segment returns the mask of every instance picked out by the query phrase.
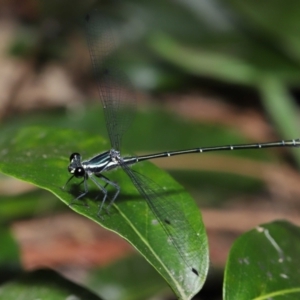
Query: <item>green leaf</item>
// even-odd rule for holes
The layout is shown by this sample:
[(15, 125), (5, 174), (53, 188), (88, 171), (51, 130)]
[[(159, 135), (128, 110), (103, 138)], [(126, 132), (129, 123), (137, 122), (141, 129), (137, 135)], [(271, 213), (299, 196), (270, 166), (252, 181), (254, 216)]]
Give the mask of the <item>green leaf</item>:
[(226, 265), (224, 286), (223, 290), (224, 294), (224, 299), (254, 299), (258, 300), (267, 299), (299, 299), (300, 295), (300, 259), (299, 255), (300, 249), (300, 228), (290, 223), (282, 221), (278, 221), (262, 225), (242, 235), (234, 244), (232, 248)]
[[(203, 77), (217, 80), (228, 83), (244, 85), (256, 87), (260, 84), (261, 77), (272, 76), (286, 83), (295, 85), (299, 80), (300, 75), (298, 66), (288, 60), (284, 59), (274, 51), (270, 51), (259, 44), (257, 45), (243, 37), (237, 37), (232, 46), (236, 44), (240, 46), (233, 49), (240, 55), (232, 55), (232, 48), (227, 45), (220, 46), (210, 50), (205, 44), (200, 49), (195, 47), (187, 46), (167, 35), (159, 33), (160, 34), (153, 34), (149, 39), (149, 46), (160, 56), (172, 64), (191, 74)], [(217, 49), (227, 48), (231, 51), (221, 51)], [(249, 49), (252, 49), (250, 56)]]
[[(284, 138), (288, 138), (291, 136), (298, 136), (299, 132), (298, 127), (298, 122), (297, 105), (294, 98), (290, 94), (287, 87), (283, 83), (272, 76), (268, 76), (270, 77), (262, 78), (259, 86), (259, 90), (261, 93), (263, 103), (266, 109), (269, 113), (278, 129), (278, 130)], [(293, 151), (294, 157), (298, 164), (298, 168), (300, 165), (300, 156), (299, 149), (290, 149)]]
[[(121, 194), (111, 209), (109, 214), (102, 213), (102, 219), (97, 215), (100, 201), (94, 200), (99, 194), (99, 190), (89, 182), (90, 193), (81, 201), (77, 201), (70, 207), (75, 211), (89, 218), (99, 224), (117, 233), (131, 243), (156, 269), (165, 279), (180, 299), (189, 299), (200, 290), (206, 277), (208, 266), (208, 250), (207, 239), (203, 223), (198, 208), (192, 198), (167, 174), (148, 162), (142, 162), (133, 166), (134, 170), (154, 180), (163, 188), (164, 197), (167, 205), (180, 214), (185, 221), (185, 228), (176, 233), (176, 239), (182, 241), (182, 245), (177, 244), (176, 248), (147, 205), (132, 184), (130, 180), (122, 170), (109, 173), (109, 178), (121, 186)], [(3, 130), (0, 139), (0, 170), (4, 173), (32, 183), (53, 193), (68, 205), (79, 193), (72, 184), (69, 184), (70, 191), (61, 189), (71, 175), (66, 171), (69, 163), (69, 155), (73, 152), (79, 152), (85, 159), (110, 148), (108, 142), (99, 137), (81, 131), (63, 130), (54, 128), (30, 127), (19, 130)], [(195, 275), (191, 270), (192, 266), (197, 269), (199, 276)], [(78, 184), (81, 180), (75, 180), (72, 182)]]
[(50, 270), (40, 270), (25, 274), (19, 279), (5, 284), (0, 287), (0, 298), (8, 300), (18, 300), (37, 299), (50, 300), (73, 299), (79, 299), (100, 300), (100, 298), (91, 292), (64, 278), (55, 272)]
[[(132, 255), (116, 262), (104, 268), (93, 270), (89, 275), (87, 280), (85, 280), (85, 286), (96, 293), (104, 297), (105, 299), (116, 300), (122, 299), (123, 300), (133, 300), (148, 299), (159, 293), (166, 293), (166, 289), (170, 295), (171, 291), (167, 287), (165, 281), (159, 275), (151, 265), (147, 264), (145, 260), (140, 256), (136, 255)], [(130, 276), (128, 276), (128, 270), (130, 270)]]
[[(285, 54), (287, 58), (299, 64), (300, 58), (300, 43), (299, 39), (300, 27), (298, 17), (299, 19), (300, 8), (298, 0), (290, 0), (288, 5), (282, 5), (282, 0), (265, 0), (263, 4), (259, 1), (245, 1), (229, 0), (230, 6), (238, 15), (249, 28), (254, 32), (253, 36), (263, 36), (265, 41), (273, 42), (278, 51), (278, 49)], [(278, 25), (280, 21), (281, 26)]]
[(170, 36), (162, 34), (154, 34), (149, 40), (150, 47), (165, 59), (189, 73), (210, 78), (214, 78), (225, 82), (229, 82), (247, 85), (251, 85), (257, 75), (257, 71), (248, 63), (239, 58), (226, 56), (226, 55), (206, 50), (197, 50), (182, 46), (171, 38)]
[(16, 242), (11, 233), (8, 229), (4, 228), (0, 228), (0, 282), (5, 281), (12, 277), (16, 276), (21, 270), (21, 264), (19, 252), (19, 248)]
[(63, 203), (57, 199), (54, 195), (50, 194), (46, 191), (39, 189), (36, 190), (16, 195), (8, 196), (1, 196), (1, 202), (0, 219), (2, 223), (7, 223), (12, 221), (18, 218), (26, 218), (36, 216), (34, 217), (48, 214), (48, 215), (63, 209), (65, 210), (67, 209)]

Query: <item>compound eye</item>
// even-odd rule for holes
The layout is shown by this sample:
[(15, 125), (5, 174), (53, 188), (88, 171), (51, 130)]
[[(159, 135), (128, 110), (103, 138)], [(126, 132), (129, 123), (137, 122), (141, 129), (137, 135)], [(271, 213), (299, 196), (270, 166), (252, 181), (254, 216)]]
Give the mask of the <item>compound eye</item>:
[(75, 159), (76, 159), (80, 158), (80, 154), (78, 153), (72, 153), (70, 156), (70, 162), (71, 162)]
[(85, 175), (85, 171), (83, 167), (77, 167), (74, 172), (74, 176), (77, 177), (83, 177)]

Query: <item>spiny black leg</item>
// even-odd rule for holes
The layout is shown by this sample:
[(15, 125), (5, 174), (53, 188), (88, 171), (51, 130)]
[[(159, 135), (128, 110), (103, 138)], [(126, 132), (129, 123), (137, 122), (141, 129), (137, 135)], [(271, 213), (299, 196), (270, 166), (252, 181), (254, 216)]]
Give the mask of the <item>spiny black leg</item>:
[[(82, 193), (71, 201), (69, 205), (70, 208), (74, 203), (76, 201), (85, 196), (88, 192), (87, 178), (84, 178), (82, 182), (79, 183), (80, 186), (83, 182), (84, 184), (84, 192)], [(87, 207), (89, 207), (86, 201), (84, 201), (84, 205)]]
[[(105, 188), (108, 184), (112, 186), (116, 189), (116, 191), (112, 199), (109, 203), (109, 204), (106, 209), (106, 213), (109, 214), (109, 211), (111, 206), (114, 202), (115, 200), (118, 196), (120, 192), (120, 186), (117, 184), (109, 180), (108, 178), (101, 174), (101, 179), (106, 182)], [(103, 206), (103, 201), (100, 207), (99, 212), (101, 211)]]
[(65, 188), (70, 181), (74, 178), (74, 175), (72, 175), (67, 181), (63, 187), (62, 186), (62, 190), (65, 190)]
[[(108, 183), (106, 183), (103, 188), (104, 189), (100, 191), (104, 192), (102, 191), (107, 189), (105, 188), (107, 187)], [(99, 197), (100, 195), (100, 194), (99, 192), (95, 198), (96, 201)]]
[(116, 188), (116, 191), (114, 195), (107, 208), (108, 212), (110, 208), (114, 202), (117, 198), (120, 192), (120, 186), (116, 184), (114, 187)]
[[(85, 192), (84, 192), (74, 199), (72, 200), (68, 206), (71, 207), (75, 201), (79, 199), (85, 195), (86, 195), (88, 191), (87, 185), (85, 182)], [(68, 184), (75, 176), (73, 176), (75, 175), (71, 176), (62, 188), (62, 190), (66, 190), (65, 189)], [(86, 178), (85, 178), (77, 185), (79, 186), (88, 179)], [(84, 201), (84, 205), (88, 207), (89, 207), (87, 203), (85, 202), (87, 201)]]
[[(91, 177), (90, 177), (91, 179), (95, 184), (103, 193), (104, 195), (99, 208), (97, 214), (98, 217), (102, 219), (103, 219), (103, 218), (100, 213), (101, 213), (102, 208), (106, 200), (107, 196), (107, 190), (105, 188), (106, 187), (108, 183), (104, 187), (99, 183), (97, 182), (95, 178)], [(98, 176), (96, 177), (103, 178), (99, 176)], [(97, 198), (99, 196), (98, 194)]]

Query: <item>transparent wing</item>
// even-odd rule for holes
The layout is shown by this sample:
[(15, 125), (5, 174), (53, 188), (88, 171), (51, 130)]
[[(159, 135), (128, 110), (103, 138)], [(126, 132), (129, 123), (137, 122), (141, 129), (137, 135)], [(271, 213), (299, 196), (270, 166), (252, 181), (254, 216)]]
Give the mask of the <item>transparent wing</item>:
[(103, 106), (106, 125), (112, 147), (116, 150), (120, 150), (122, 137), (128, 128), (133, 119), (134, 110), (136, 101), (136, 96), (132, 87), (132, 86), (124, 74), (116, 68), (113, 61), (108, 62), (107, 57), (116, 47), (117, 36), (114, 30), (115, 23), (105, 16), (97, 12), (93, 12), (86, 17), (86, 34), (95, 77), (97, 82), (100, 98)]
[[(133, 170), (127, 165), (121, 161), (119, 161), (122, 168), (130, 178), (134, 185), (147, 202), (148, 205), (158, 221), (162, 226), (167, 236), (169, 242), (171, 242), (186, 266), (198, 277), (199, 266), (196, 264), (199, 260), (199, 255), (200, 247), (191, 246), (191, 241), (199, 240), (199, 236), (193, 228), (193, 226), (189, 222), (182, 211), (180, 206), (176, 203), (175, 194), (166, 193), (159, 185), (147, 177)], [(192, 243), (192, 245), (197, 245), (197, 243)]]

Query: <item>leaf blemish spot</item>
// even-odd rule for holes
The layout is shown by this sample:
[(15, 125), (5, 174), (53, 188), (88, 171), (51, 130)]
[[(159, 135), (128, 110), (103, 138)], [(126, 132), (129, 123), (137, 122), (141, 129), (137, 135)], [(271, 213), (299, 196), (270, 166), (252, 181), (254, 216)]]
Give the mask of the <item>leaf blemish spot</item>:
[(151, 222), (152, 225), (158, 225), (158, 221), (155, 219), (154, 218)]
[(268, 279), (272, 280), (273, 278), (272, 273), (268, 272), (267, 271), (267, 275)]
[(199, 275), (198, 271), (194, 268), (192, 268), (192, 272), (196, 275), (199, 276)]
[(238, 261), (240, 264), (244, 264), (249, 265), (249, 263), (250, 263), (248, 258), (247, 257), (245, 258), (239, 258)]
[(2, 149), (1, 151), (1, 155), (4, 155), (2, 156), (7, 155), (8, 151), (7, 149)]
[(40, 138), (45, 138), (47, 134), (44, 132), (43, 132), (39, 134), (39, 138), (42, 139)]

